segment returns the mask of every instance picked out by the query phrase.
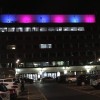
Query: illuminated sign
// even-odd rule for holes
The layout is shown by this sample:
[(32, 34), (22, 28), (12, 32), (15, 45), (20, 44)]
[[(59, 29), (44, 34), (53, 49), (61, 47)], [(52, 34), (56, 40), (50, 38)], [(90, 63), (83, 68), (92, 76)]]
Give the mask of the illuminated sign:
[(95, 23), (96, 21), (95, 15), (90, 14), (88, 15), (62, 15), (58, 14), (54, 15), (56, 14), (52, 15), (48, 15), (44, 14), (38, 15), (26, 14), (22, 14), (18, 15), (20, 14), (15, 15), (11, 14), (4, 14), (0, 15), (0, 22), (3, 23), (27, 23), (25, 24), (30, 23)]

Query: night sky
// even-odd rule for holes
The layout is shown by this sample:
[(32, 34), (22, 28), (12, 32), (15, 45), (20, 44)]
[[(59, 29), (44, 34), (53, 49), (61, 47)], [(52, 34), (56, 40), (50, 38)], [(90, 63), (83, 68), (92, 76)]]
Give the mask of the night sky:
[[(3, 10), (5, 12), (14, 13), (12, 12), (19, 13), (83, 13), (88, 12), (86, 13), (90, 12), (91, 13), (97, 11), (98, 7), (98, 2), (95, 2), (95, 0), (6, 0), (8, 1), (6, 3), (5, 0), (0, 1), (3, 3), (0, 3)], [(96, 1), (100, 1), (98, 0), (96, 0)]]
[(100, 20), (99, 5), (99, 0), (0, 0), (1, 3), (0, 4), (1, 9), (0, 10), (1, 13), (7, 13), (18, 14), (16, 13), (21, 14), (31, 14), (29, 13), (34, 14), (95, 14), (97, 16), (98, 22), (99, 24)]

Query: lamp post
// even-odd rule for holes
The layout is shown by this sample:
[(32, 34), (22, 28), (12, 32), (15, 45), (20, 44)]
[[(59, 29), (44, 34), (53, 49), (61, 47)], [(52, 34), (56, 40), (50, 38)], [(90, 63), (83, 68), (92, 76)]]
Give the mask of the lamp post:
[(94, 61), (96, 64), (97, 60), (96, 62), (97, 59), (96, 52), (94, 52)]
[[(96, 52), (94, 52), (94, 56), (95, 60), (94, 58), (95, 62), (94, 60), (95, 64), (95, 66), (97, 63), (97, 57)], [(95, 74), (97, 74), (97, 66), (96, 66), (95, 67)]]

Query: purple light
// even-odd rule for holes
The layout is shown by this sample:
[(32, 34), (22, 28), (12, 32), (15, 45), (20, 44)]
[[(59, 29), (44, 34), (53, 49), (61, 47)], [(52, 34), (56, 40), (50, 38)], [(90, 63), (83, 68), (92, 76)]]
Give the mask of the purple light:
[(87, 23), (95, 23), (96, 22), (95, 19), (95, 15), (83, 15), (84, 22)]
[(52, 15), (51, 18), (52, 21), (50, 22), (53, 23), (51, 22), (55, 23), (65, 23), (66, 21), (65, 20), (65, 16), (63, 15)]
[(18, 15), (18, 22), (21, 23), (33, 23), (33, 19), (34, 19), (32, 15)]

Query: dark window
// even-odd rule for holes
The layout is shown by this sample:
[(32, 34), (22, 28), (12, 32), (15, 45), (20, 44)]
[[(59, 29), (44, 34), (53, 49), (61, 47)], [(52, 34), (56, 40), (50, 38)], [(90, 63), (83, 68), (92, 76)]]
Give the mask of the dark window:
[(41, 35), (40, 40), (43, 41), (47, 40), (47, 36), (42, 36)]
[(21, 44), (18, 44), (16, 47), (17, 50), (22, 49), (25, 47)]
[(11, 53), (9, 54), (8, 55), (8, 59), (11, 58), (15, 58), (15, 54)]
[(30, 36), (26, 36), (25, 39), (27, 41), (31, 41), (31, 37)]
[(42, 53), (41, 52), (41, 57), (46, 58), (44, 57), (48, 57), (48, 53), (44, 53), (46, 52)]
[(63, 53), (59, 52), (57, 53), (57, 57), (63, 57)]
[(65, 57), (67, 57), (71, 56), (71, 53), (69, 52), (65, 52)]
[(50, 54), (49, 52), (49, 57), (56, 57), (56, 53), (52, 52)]
[(78, 43), (74, 43), (70, 45), (72, 45), (72, 48), (78, 48)]
[(15, 37), (13, 36), (8, 36), (8, 41), (14, 41), (15, 39)]
[(48, 36), (48, 38), (49, 42), (54, 41), (55, 41), (55, 36)]
[(5, 54), (1, 54), (1, 58), (6, 58), (8, 56)]
[(83, 40), (87, 38), (86, 37), (85, 35), (79, 35), (78, 38), (79, 40)]
[(16, 40), (19, 41), (23, 40), (23, 36), (18, 36), (17, 35)]
[(83, 53), (81, 50), (80, 55), (81, 56), (86, 56), (86, 52), (83, 51)]
[(32, 58), (32, 54), (25, 54), (26, 59), (29, 58), (31, 59)]
[(70, 39), (70, 35), (66, 35), (64, 36), (63, 37), (64, 42), (65, 41), (69, 41)]
[(40, 53), (36, 52), (38, 53), (34, 53), (33, 56), (35, 58), (39, 58), (40, 57)]
[(32, 45), (27, 45), (29, 44), (25, 45), (25, 49), (28, 50), (32, 49)]
[(39, 38), (38, 36), (34, 36), (33, 35), (32, 40), (37, 40), (38, 42)]
[(61, 48), (63, 48), (63, 44), (56, 44), (56, 47), (60, 49)]
[(79, 56), (79, 53), (77, 52), (72, 52), (72, 56)]

